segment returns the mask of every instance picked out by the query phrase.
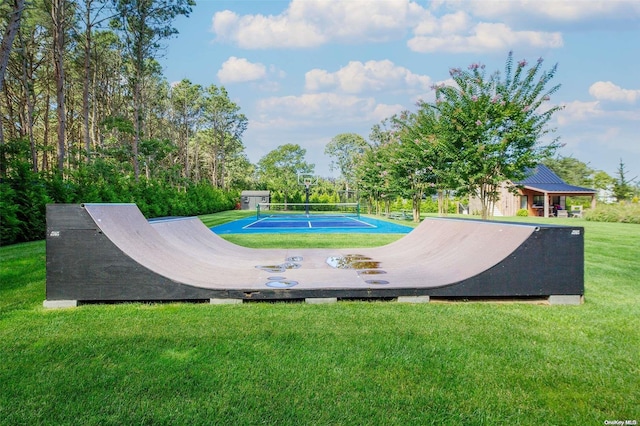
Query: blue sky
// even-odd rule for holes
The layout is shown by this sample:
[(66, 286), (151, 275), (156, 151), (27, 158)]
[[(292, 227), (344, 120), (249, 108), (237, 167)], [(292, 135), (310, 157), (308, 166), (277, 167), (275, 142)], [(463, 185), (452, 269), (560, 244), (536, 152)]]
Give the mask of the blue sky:
[(550, 101), (564, 106), (551, 123), (564, 146), (558, 154), (575, 158), (615, 177), (621, 158), (629, 178), (640, 177), (640, 1), (594, 0), (475, 0), (410, 1), (406, 0), (242, 0), (228, 1), (198, 0), (190, 17), (174, 22), (180, 34), (166, 42), (162, 63), (165, 76), (171, 83), (184, 79), (205, 86), (222, 84), (250, 121), (243, 138), (249, 160), (255, 162), (280, 145), (294, 142), (307, 150), (307, 161), (316, 165), (316, 174), (323, 176), (338, 175), (329, 169), (330, 158), (324, 155), (324, 146), (338, 133), (358, 133), (367, 139), (373, 125), (401, 110), (414, 110), (417, 99), (433, 100), (432, 85), (449, 81), (449, 68), (464, 67), (475, 62), (485, 64), (488, 71), (502, 71), (509, 50), (516, 60), (524, 59), (531, 63), (543, 57), (546, 70), (558, 63), (558, 71), (552, 83), (563, 85)]

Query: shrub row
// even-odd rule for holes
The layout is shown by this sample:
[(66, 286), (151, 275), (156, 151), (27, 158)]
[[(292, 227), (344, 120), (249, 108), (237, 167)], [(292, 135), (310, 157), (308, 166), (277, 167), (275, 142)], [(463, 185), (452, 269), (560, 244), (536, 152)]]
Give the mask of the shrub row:
[(640, 224), (640, 204), (636, 203), (632, 203), (630, 204), (600, 204), (594, 209), (585, 210), (584, 215), (585, 220), (603, 222), (615, 222)]
[(191, 216), (233, 209), (238, 201), (238, 193), (234, 191), (228, 192), (213, 187), (206, 183), (184, 182), (179, 186), (159, 180), (149, 180), (142, 178), (138, 182), (126, 175), (116, 175), (112, 174), (107, 177), (98, 173), (82, 171), (70, 178), (64, 180), (57, 176), (47, 176), (35, 173), (25, 163), (25, 167), (14, 167), (10, 175), (0, 183), (0, 244), (5, 245), (21, 242), (43, 239), (46, 231), (46, 203), (89, 203), (93, 202), (118, 203), (136, 203), (146, 217), (181, 216)]

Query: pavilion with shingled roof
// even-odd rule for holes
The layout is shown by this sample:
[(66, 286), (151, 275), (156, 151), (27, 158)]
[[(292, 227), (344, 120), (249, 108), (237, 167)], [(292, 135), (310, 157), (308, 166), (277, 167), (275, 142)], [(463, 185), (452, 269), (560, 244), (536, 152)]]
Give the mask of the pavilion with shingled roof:
[[(523, 209), (528, 210), (530, 216), (550, 217), (557, 216), (570, 216), (564, 212), (570, 212), (573, 206), (567, 206), (566, 201), (567, 197), (575, 197), (582, 196), (591, 197), (591, 208), (595, 208), (597, 191), (593, 189), (569, 185), (542, 163), (529, 170), (526, 178), (517, 182), (503, 184), (500, 190), (500, 197), (494, 208), (494, 216), (515, 216), (518, 210)], [(480, 200), (471, 196), (469, 207), (470, 212), (480, 211)], [(508, 188), (515, 186), (519, 189), (516, 193), (511, 192)]]

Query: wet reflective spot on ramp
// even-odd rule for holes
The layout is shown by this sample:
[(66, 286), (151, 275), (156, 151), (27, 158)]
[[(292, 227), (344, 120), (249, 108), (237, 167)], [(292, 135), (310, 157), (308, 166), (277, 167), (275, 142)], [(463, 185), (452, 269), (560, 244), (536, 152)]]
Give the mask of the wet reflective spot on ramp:
[(297, 281), (289, 280), (279, 280), (277, 281), (270, 281), (266, 283), (267, 286), (273, 288), (289, 288), (294, 286), (298, 284), (298, 282)]
[(282, 265), (258, 265), (254, 267), (268, 272), (278, 273), (276, 272), (285, 272), (286, 268)]
[(375, 275), (386, 274), (387, 272), (383, 270), (376, 270), (373, 269), (369, 270), (364, 270), (358, 271), (358, 274), (361, 275)]
[(298, 262), (303, 261), (303, 256), (290, 256), (292, 257), (287, 257), (285, 260), (288, 262)]
[(291, 262), (286, 262), (280, 266), (284, 267), (286, 269), (297, 269), (301, 267), (301, 265), (297, 263)]
[(274, 272), (272, 273), (284, 272), (291, 269), (297, 269), (301, 267), (301, 264), (296, 263), (292, 262), (287, 262), (277, 265), (259, 265), (255, 266), (255, 268), (263, 270), (267, 272)]
[(389, 284), (389, 281), (383, 280), (365, 280), (365, 283), (373, 285), (384, 285)]
[(346, 256), (331, 256), (326, 259), (326, 263), (330, 265), (331, 267), (339, 269), (375, 269), (380, 266), (380, 262), (372, 260), (363, 256), (354, 256), (348, 255)]
[(359, 254), (349, 254), (344, 256), (347, 259), (351, 261), (371, 260), (373, 259), (370, 257)]

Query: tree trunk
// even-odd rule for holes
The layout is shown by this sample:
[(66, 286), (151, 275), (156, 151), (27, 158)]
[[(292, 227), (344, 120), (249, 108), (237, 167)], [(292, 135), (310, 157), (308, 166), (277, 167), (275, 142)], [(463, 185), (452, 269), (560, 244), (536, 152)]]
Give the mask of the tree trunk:
[(224, 189), (225, 185), (225, 166), (226, 158), (224, 148), (223, 146), (222, 154), (221, 152), (218, 170), (219, 175), (218, 188), (223, 189)]
[[(19, 28), (23, 10), (24, 10), (24, 0), (13, 0), (10, 14), (9, 12), (10, 18), (2, 38), (2, 41), (0, 45), (0, 92), (3, 91), (6, 69), (8, 64), (14, 38)], [(4, 158), (0, 158), (0, 177), (5, 175), (4, 165), (5, 163)], [(0, 149), (4, 144), (4, 135), (2, 125), (0, 125)], [(1, 148), (0, 152), (5, 152)]]
[(141, 91), (139, 79), (139, 76), (136, 76), (136, 80), (134, 83), (134, 135), (132, 146), (132, 156), (135, 181), (139, 181), (139, 169), (138, 150), (139, 142), (141, 131), (141, 106)]
[(91, 71), (90, 68), (91, 44), (92, 29), (91, 16), (91, 2), (90, 0), (86, 2), (86, 29), (85, 31), (84, 56), (83, 96), (82, 103), (83, 129), (84, 145), (86, 156), (86, 162), (90, 162), (91, 150), (90, 125), (89, 122), (89, 98), (90, 76)]
[(22, 59), (21, 63), (22, 73), (22, 83), (24, 91), (24, 100), (27, 108), (26, 115), (24, 122), (26, 134), (29, 139), (32, 166), (32, 170), (37, 173), (38, 171), (38, 164), (37, 153), (34, 135), (34, 106), (35, 98), (34, 91), (33, 66), (29, 67), (29, 62), (27, 58), (27, 50), (24, 41), (20, 35), (18, 36), (21, 49), (21, 55)]
[(64, 48), (65, 44), (64, 35), (64, 10), (65, 0), (52, 0), (51, 6), (51, 15), (54, 29), (53, 34), (53, 47), (54, 69), (56, 84), (57, 114), (58, 119), (57, 158), (58, 171), (62, 174), (64, 169), (65, 155), (65, 142), (66, 124), (65, 103), (64, 82), (65, 78), (64, 67)]
[(190, 167), (189, 154), (189, 124), (185, 113), (184, 124), (184, 156), (185, 176), (188, 181), (191, 177)]
[(439, 216), (445, 216), (444, 199), (444, 192), (442, 189), (438, 189), (437, 192), (438, 213)]
[(413, 212), (413, 221), (417, 223), (420, 222), (421, 208), (421, 197), (422, 193), (421, 192), (419, 193), (414, 193), (413, 198), (412, 196)]
[[(49, 120), (45, 119), (43, 122), (44, 129), (43, 132), (43, 139), (42, 162), (42, 170), (47, 171), (49, 168), (48, 147), (49, 145)], [(49, 116), (51, 101), (50, 81), (48, 78), (46, 84), (45, 97), (45, 101), (44, 103), (45, 107), (44, 116), (47, 117)]]
[(4, 83), (4, 78), (10, 55), (14, 38), (18, 31), (23, 11), (25, 7), (24, 4), (24, 0), (13, 0), (10, 14), (9, 12), (10, 18), (2, 38), (2, 42), (0, 45), (0, 92), (2, 91)]

